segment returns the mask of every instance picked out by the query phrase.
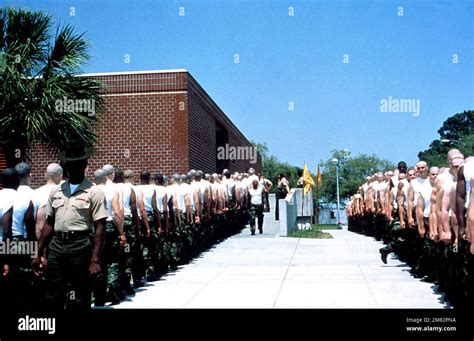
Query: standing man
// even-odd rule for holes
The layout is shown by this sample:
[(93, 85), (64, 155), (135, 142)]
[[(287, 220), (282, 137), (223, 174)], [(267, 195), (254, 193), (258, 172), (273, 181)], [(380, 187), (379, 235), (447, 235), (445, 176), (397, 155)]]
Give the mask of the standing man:
[(52, 163), (47, 166), (45, 177), (46, 177), (46, 184), (36, 189), (34, 195), (35, 199), (34, 206), (35, 204), (36, 220), (36, 237), (39, 239), (43, 228), (46, 222), (46, 205), (50, 194), (54, 187), (58, 186), (62, 179), (63, 174), (63, 170), (59, 164), (55, 163)]
[(279, 221), (279, 199), (284, 199), (286, 196), (290, 191), (289, 185), (289, 181), (288, 181), (283, 173), (282, 172), (279, 176), (276, 195), (276, 201), (275, 216), (275, 220)]
[(94, 172), (94, 182), (102, 191), (105, 195), (108, 212), (108, 216), (106, 220), (105, 233), (105, 241), (101, 267), (103, 276), (98, 282), (94, 292), (95, 306), (102, 306), (108, 301), (115, 304), (126, 298), (121, 291), (119, 265), (121, 258), (121, 248), (125, 246), (126, 240), (123, 230), (123, 214), (120, 208), (120, 198), (117, 187), (114, 183), (107, 185), (107, 171), (103, 169), (99, 169)]
[[(448, 153), (448, 160), (449, 168), (442, 173), (439, 174), (438, 178), (440, 188), (438, 188), (437, 197), (438, 204), (440, 208), (438, 219), (439, 235), (440, 240), (446, 243), (452, 243), (451, 223), (453, 223), (456, 244), (457, 242), (457, 222), (455, 218), (456, 208), (451, 205), (452, 202), (451, 197), (451, 191), (456, 191), (456, 184), (458, 172), (458, 168), (464, 163), (464, 156), (458, 149), (451, 149)], [(450, 216), (450, 210), (454, 213)]]
[[(30, 176), (31, 168), (27, 163), (22, 162), (14, 166), (19, 175), (20, 181), (20, 185), (17, 190), (17, 194), (13, 203), (12, 219), (11, 230), (6, 233), (10, 240), (15, 242), (36, 241), (34, 214), (34, 192), (30, 186)], [(18, 255), (11, 255), (9, 264), (10, 268), (10, 278), (12, 285), (10, 293), (19, 306), (26, 306), (28, 310), (31, 304), (35, 304), (39, 296), (36, 291), (38, 287), (34, 281), (35, 277), (31, 270), (30, 264), (31, 260), (30, 256), (20, 252)]]
[(13, 206), (12, 236), (13, 240), (22, 240), (26, 239), (31, 240), (36, 240), (34, 217), (34, 191), (30, 188), (31, 168), (26, 162), (21, 162), (15, 166), (15, 168), (19, 174), (20, 180), (20, 186), (18, 187), (16, 200), (14, 201)]
[(408, 192), (409, 183), (406, 179), (406, 174), (407, 166), (404, 161), (400, 161), (397, 166), (397, 169), (394, 173), (389, 186), (390, 190), (389, 199), (390, 204), (389, 207), (389, 211), (393, 210), (393, 221), (390, 217), (390, 229), (388, 233), (391, 235), (392, 240), (387, 245), (380, 249), (381, 259), (384, 264), (387, 264), (387, 256), (396, 249), (398, 250), (400, 246), (406, 244), (407, 237), (405, 229), (405, 211), (406, 199)]
[(263, 221), (264, 217), (263, 212), (263, 187), (259, 185), (259, 181), (254, 179), (251, 186), (248, 191), (250, 198), (249, 197), (250, 208), (249, 206), (250, 214), (250, 221), (251, 235), (255, 235), (255, 220), (257, 217), (258, 223), (259, 234), (263, 234)]
[(265, 175), (261, 175), (260, 178), (260, 185), (262, 186), (264, 195), (264, 212), (270, 212), (269, 195), (269, 193), (273, 185), (273, 183), (268, 179), (263, 176)]
[(428, 166), (426, 162), (421, 161), (416, 164), (419, 173), (418, 177), (412, 180), (408, 188), (408, 202), (407, 209), (408, 223), (411, 228), (417, 226), (419, 235), (423, 240), (425, 236), (427, 224), (428, 225), (431, 201), (430, 200), (432, 190), (432, 186), (429, 177)]
[(130, 253), (126, 254), (125, 273), (125, 277), (122, 282), (125, 286), (125, 290), (130, 294), (134, 292), (125, 285), (130, 282), (130, 276), (133, 280), (133, 286), (136, 288), (143, 286), (140, 269), (143, 263), (142, 251), (140, 246), (141, 232), (138, 210), (138, 196), (136, 192), (136, 189), (133, 183), (134, 173), (132, 170), (125, 170), (123, 177), (124, 177), (122, 186), (124, 214), (124, 231), (129, 248)]
[[(38, 255), (42, 255), (47, 245), (48, 247), (46, 275), (46, 303), (51, 310), (58, 311), (65, 308), (67, 302), (73, 309), (90, 309), (91, 302), (92, 276), (96, 275), (101, 271), (100, 262), (100, 255), (104, 240), (105, 223), (108, 213), (106, 206), (105, 196), (101, 190), (87, 179), (84, 173), (87, 166), (87, 160), (92, 154), (91, 150), (79, 145), (74, 146), (60, 153), (57, 158), (64, 161), (64, 167), (69, 179), (51, 193), (46, 208), (47, 219), (39, 241)], [(42, 258), (36, 258), (31, 262), (36, 273), (46, 267)], [(91, 234), (95, 235), (91, 241)]]
[[(13, 207), (13, 203), (15, 200), (20, 182), (19, 173), (13, 168), (5, 168), (2, 173), (2, 182), (3, 188), (0, 192), (0, 230), (3, 243), (6, 239), (5, 232), (11, 230)], [(13, 288), (15, 283), (11, 280), (10, 267), (10, 256), (0, 254), (0, 298), (3, 307), (13, 307), (16, 303), (15, 297), (10, 293), (14, 290)]]

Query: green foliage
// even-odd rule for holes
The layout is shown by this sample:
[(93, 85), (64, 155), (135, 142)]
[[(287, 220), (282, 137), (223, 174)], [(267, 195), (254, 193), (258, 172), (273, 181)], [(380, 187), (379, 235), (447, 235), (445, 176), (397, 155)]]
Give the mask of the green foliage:
[(272, 181), (274, 185), (272, 191), (276, 189), (276, 187), (278, 180), (278, 175), (281, 173), (285, 174), (290, 182), (290, 187), (295, 187), (298, 179), (298, 170), (299, 168), (288, 163), (279, 161), (276, 156), (272, 155), (263, 159), (263, 164), (262, 171), (263, 175)]
[[(87, 52), (88, 44), (81, 34), (76, 34), (71, 26), (67, 25), (53, 30), (53, 17), (41, 12), (9, 8), (2, 8), (0, 14), (0, 143), (4, 145), (9, 163), (20, 161), (11, 153), (20, 154), (20, 159), (27, 160), (29, 149), (37, 143), (43, 143), (54, 152), (74, 142), (90, 145), (97, 139), (92, 129), (103, 107), (103, 101), (100, 96), (101, 84), (97, 81), (75, 76), (81, 72), (80, 67), (90, 58)], [(65, 98), (69, 100), (92, 100), (96, 109), (94, 114), (82, 111), (57, 110), (56, 102)]]
[(394, 170), (397, 167), (389, 161), (381, 159), (374, 155), (360, 154), (356, 157), (352, 157), (349, 152), (344, 155), (344, 151), (332, 150), (332, 158), (320, 163), (322, 170), (322, 182), (320, 190), (320, 197), (330, 201), (335, 201), (337, 197), (336, 192), (336, 165), (332, 160), (335, 158), (340, 160), (339, 176), (340, 196), (341, 200), (350, 196), (357, 192), (358, 188), (364, 183), (366, 177), (380, 171)]
[(466, 156), (474, 155), (474, 111), (465, 111), (462, 113), (458, 113), (444, 121), (442, 126), (438, 131), (440, 138), (436, 140), (432, 141), (428, 149), (423, 151), (420, 151), (418, 155), (419, 159), (427, 162), (431, 166), (447, 166), (447, 153), (452, 148), (457, 148)]
[(265, 142), (263, 143), (259, 143), (252, 140), (250, 140), (250, 143), (256, 148), (257, 152), (261, 155), (262, 159), (264, 159), (268, 157), (268, 153), (269, 151), (268, 147)]
[(262, 157), (262, 174), (271, 181), (274, 185), (272, 188), (271, 192), (275, 192), (278, 179), (278, 175), (281, 173), (285, 174), (290, 182), (290, 187), (295, 187), (298, 179), (298, 171), (300, 168), (292, 165), (286, 162), (279, 161), (277, 157), (273, 155), (269, 155), (269, 150), (265, 142), (263, 143), (258, 143), (252, 140), (251, 139), (251, 144), (255, 147)]

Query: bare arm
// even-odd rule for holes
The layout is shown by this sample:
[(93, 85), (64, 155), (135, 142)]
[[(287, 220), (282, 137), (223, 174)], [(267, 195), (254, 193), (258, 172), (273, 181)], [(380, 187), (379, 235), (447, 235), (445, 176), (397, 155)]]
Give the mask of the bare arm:
[(45, 224), (43, 229), (42, 229), (38, 244), (38, 252), (37, 256), (33, 259), (31, 264), (34, 272), (36, 276), (39, 276), (42, 271), (40, 267), (43, 262), (40, 260), (44, 258), (46, 246), (49, 244), (54, 232), (54, 228), (55, 220), (52, 216), (47, 216)]
[(3, 236), (3, 241), (12, 237), (12, 223), (13, 211), (13, 207), (11, 207), (8, 211), (4, 213), (2, 218)]
[[(119, 235), (123, 235), (123, 225), (124, 221), (123, 210), (123, 205), (121, 205), (120, 201), (120, 197), (118, 192), (116, 192), (112, 200), (113, 219), (115, 227), (116, 227), (119, 233)], [(120, 207), (122, 206), (122, 210)]]
[(456, 215), (458, 226), (458, 234), (461, 239), (464, 239), (465, 227), (465, 213), (466, 191), (466, 186), (464, 174), (464, 166), (461, 166), (458, 172), (457, 182), (456, 189)]
[(438, 235), (438, 230), (437, 225), (438, 227), (436, 210), (437, 208), (436, 203), (437, 191), (436, 187), (433, 187), (431, 194), (430, 201), (431, 202), (430, 207), (429, 227), (430, 231), (430, 239), (432, 240), (436, 240)]
[(159, 209), (158, 209), (156, 201), (156, 190), (155, 190), (152, 197), (152, 206), (153, 214), (155, 222), (155, 226), (157, 227), (157, 232), (160, 233), (161, 233), (161, 221)]
[(412, 186), (411, 183), (408, 187), (408, 189), (407, 208), (408, 224), (413, 227), (415, 225), (415, 221), (413, 216), (414, 200), (414, 191)]
[(177, 201), (177, 195), (176, 193), (172, 196), (173, 208), (174, 206), (175, 215), (178, 226), (181, 226), (182, 223), (181, 218), (181, 212), (178, 206)]
[(168, 230), (168, 198), (167, 194), (165, 194), (162, 200), (163, 212), (162, 211), (163, 217), (163, 221), (164, 225), (162, 226), (162, 230), (163, 228), (165, 232), (166, 231)]
[(39, 240), (41, 233), (42, 229), (43, 230), (46, 223), (46, 206), (43, 206), (38, 209), (36, 219), (36, 236), (38, 240)]
[(137, 204), (137, 200), (135, 192), (132, 187), (130, 197), (130, 206), (132, 218), (132, 220), (135, 230), (136, 237), (139, 238), (141, 235), (139, 218), (138, 213)]
[(388, 195), (387, 211), (386, 214), (387, 218), (391, 223), (393, 220), (392, 212), (393, 210), (393, 205), (392, 207), (393, 199), (393, 193), (391, 189), (390, 188)]
[(403, 189), (404, 184), (401, 181), (398, 185), (397, 196), (397, 200), (399, 215), (400, 225), (403, 229), (404, 228), (406, 227), (405, 222), (405, 207), (404, 205), (405, 201), (405, 197)]
[(138, 208), (140, 212), (141, 218), (145, 227), (147, 238), (150, 234), (150, 229), (148, 219), (147, 212), (144, 205), (143, 196), (143, 192), (140, 192), (137, 203), (138, 203)]
[(202, 215), (201, 209), (202, 211), (201, 194), (200, 189), (196, 190), (194, 190), (194, 194), (195, 212), (196, 218), (195, 218), (197, 223), (200, 223), (201, 219), (201, 213)]
[(105, 236), (105, 224), (106, 220), (104, 218), (94, 222), (95, 231), (93, 245), (92, 255), (89, 268), (89, 274), (95, 274), (101, 271), (100, 266), (100, 258), (104, 242)]
[(444, 189), (442, 194), (441, 203), (441, 221), (443, 233), (440, 237), (442, 241), (448, 242), (452, 241), (451, 240), (451, 236), (450, 221), (449, 216), (450, 200), (449, 191), (445, 189)]

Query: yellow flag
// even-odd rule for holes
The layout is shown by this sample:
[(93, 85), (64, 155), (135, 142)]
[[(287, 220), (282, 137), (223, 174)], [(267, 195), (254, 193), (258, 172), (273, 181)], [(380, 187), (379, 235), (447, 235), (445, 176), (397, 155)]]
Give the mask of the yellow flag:
[(303, 172), (304, 190), (304, 194), (307, 194), (310, 189), (310, 187), (315, 185), (315, 184), (307, 168), (306, 164), (305, 163)]
[(318, 185), (320, 185), (322, 181), (321, 173), (320, 170), (320, 166), (318, 165), (317, 180)]

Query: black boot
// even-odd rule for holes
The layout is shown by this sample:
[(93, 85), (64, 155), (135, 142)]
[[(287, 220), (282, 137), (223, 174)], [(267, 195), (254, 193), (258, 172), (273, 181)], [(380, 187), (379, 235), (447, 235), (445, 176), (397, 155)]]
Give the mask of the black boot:
[(379, 251), (381, 255), (381, 259), (384, 264), (387, 264), (387, 257), (390, 252), (384, 248), (381, 248)]

